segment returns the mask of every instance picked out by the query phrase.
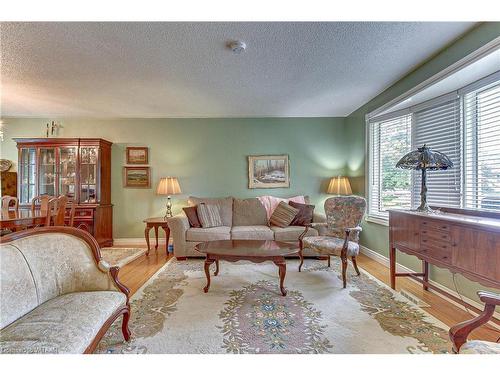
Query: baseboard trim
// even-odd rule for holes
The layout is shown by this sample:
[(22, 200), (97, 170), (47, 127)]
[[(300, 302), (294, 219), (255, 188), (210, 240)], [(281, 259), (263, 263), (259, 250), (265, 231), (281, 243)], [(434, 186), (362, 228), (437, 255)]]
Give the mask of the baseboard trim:
[[(141, 237), (143, 238), (114, 238), (113, 242), (115, 246), (116, 245), (122, 246), (126, 245), (139, 246), (147, 246), (145, 238)], [(165, 245), (166, 243), (166, 239), (164, 238), (159, 238), (158, 242), (159, 246), (161, 245)], [(155, 243), (155, 239), (151, 237), (150, 242), (150, 246), (154, 247)], [(169, 243), (172, 243), (172, 239), (170, 239)]]
[[(368, 257), (385, 266), (389, 269), (389, 259), (385, 256), (377, 252), (366, 247), (361, 245), (360, 248), (360, 252)], [(430, 284), (443, 290), (456, 298), (460, 298), (459, 294), (455, 291), (444, 286), (432, 280), (428, 280)], [(483, 305), (465, 296), (460, 297), (467, 303), (481, 310), (485, 309)], [(429, 292), (434, 293), (454, 305), (459, 307), (464, 308), (464, 306), (453, 300), (439, 293), (437, 293), (429, 289)], [(396, 263), (396, 268), (397, 272), (416, 272), (403, 265)], [(493, 326), (498, 329), (500, 329), (500, 325), (490, 321), (489, 324)], [(500, 313), (495, 311), (494, 316), (496, 319), (500, 319)], [(407, 278), (407, 280), (410, 280), (415, 283), (422, 285), (419, 282), (411, 278)], [(475, 316), (479, 315), (476, 312), (468, 310)]]

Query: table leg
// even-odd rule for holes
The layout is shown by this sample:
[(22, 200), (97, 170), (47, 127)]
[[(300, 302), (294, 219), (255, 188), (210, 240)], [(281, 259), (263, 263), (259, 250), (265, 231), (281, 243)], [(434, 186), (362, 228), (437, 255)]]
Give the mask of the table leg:
[(144, 232), (147, 245), (147, 249), (146, 256), (148, 256), (150, 252), (150, 244), (149, 233), (151, 229), (151, 227), (147, 225)]
[(210, 285), (210, 265), (215, 261), (213, 260), (208, 258), (208, 255), (207, 257), (204, 264), (204, 269), (207, 280), (207, 283), (203, 290), (206, 294), (208, 292)]
[(155, 238), (155, 250), (159, 249), (158, 248), (158, 226), (156, 225), (154, 226)]
[(278, 266), (279, 270), (280, 286), (280, 290), (283, 296), (287, 296), (287, 292), (285, 288), (284, 287), (284, 281), (286, 274), (286, 263), (283, 259), (283, 261), (275, 261), (274, 263)]
[(427, 282), (428, 284), (429, 278), (429, 265), (427, 261), (422, 261), (422, 271), (424, 275), (423, 278), (424, 283), (423, 284), (423, 289), (427, 291), (428, 289)]
[(168, 256), (168, 250), (170, 234), (170, 230), (168, 226), (164, 226), (161, 228), (163, 228), (165, 232), (166, 242), (166, 253)]
[(391, 288), (394, 289), (395, 289), (396, 285), (396, 275), (395, 277), (396, 269), (396, 250), (395, 248), (391, 246), (390, 249), (390, 274)]
[(216, 265), (216, 269), (214, 275), (215, 276), (217, 276), (219, 273), (219, 260), (217, 260), (219, 259), (215, 260)]

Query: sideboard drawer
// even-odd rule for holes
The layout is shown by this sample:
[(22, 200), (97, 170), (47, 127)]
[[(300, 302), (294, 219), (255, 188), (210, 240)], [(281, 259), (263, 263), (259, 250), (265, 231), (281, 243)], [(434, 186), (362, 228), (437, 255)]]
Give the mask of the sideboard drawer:
[(82, 217), (88, 218), (92, 218), (93, 216), (94, 210), (92, 209), (77, 209), (75, 212), (75, 218), (84, 218)]
[(451, 236), (449, 232), (442, 231), (438, 231), (433, 229), (425, 229), (421, 230), (421, 238), (424, 239), (433, 240), (443, 242), (451, 242)]
[(421, 230), (427, 230), (425, 229), (437, 231), (449, 232), (451, 228), (449, 224), (446, 223), (429, 220), (424, 219), (420, 221)]

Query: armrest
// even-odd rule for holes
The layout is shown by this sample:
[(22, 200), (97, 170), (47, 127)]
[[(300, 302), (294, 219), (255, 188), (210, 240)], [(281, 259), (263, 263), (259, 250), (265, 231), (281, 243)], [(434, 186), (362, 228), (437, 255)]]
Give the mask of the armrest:
[(190, 224), (186, 215), (181, 213), (167, 219), (167, 222), (173, 238), (174, 244), (180, 244), (181, 242), (185, 242), (186, 235), (186, 231), (190, 228)]
[(453, 344), (453, 351), (458, 354), (460, 348), (467, 340), (468, 335), (475, 329), (488, 322), (495, 312), (495, 307), (500, 304), (500, 295), (491, 292), (479, 291), (478, 295), (481, 301), (485, 302), (485, 307), (483, 312), (475, 318), (469, 320), (458, 324), (450, 328), (449, 332), (449, 336)]

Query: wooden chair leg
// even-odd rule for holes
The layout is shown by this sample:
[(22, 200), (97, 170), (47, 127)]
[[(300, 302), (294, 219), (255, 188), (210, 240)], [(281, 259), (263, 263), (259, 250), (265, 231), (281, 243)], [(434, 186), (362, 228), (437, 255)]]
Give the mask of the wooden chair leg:
[(123, 313), (122, 328), (122, 333), (125, 340), (126, 341), (130, 341), (131, 333), (129, 328), (128, 325), (130, 317), (130, 307), (128, 307), (128, 309)]
[(299, 252), (300, 262), (299, 266), (298, 271), (301, 272), (301, 268), (303, 264), (304, 260), (303, 253), (303, 243), (301, 239), (299, 242), (299, 248), (300, 248)]
[(355, 270), (358, 276), (360, 275), (360, 272), (357, 265), (356, 257), (354, 256), (352, 256), (352, 262)]
[(328, 267), (332, 266), (331, 265), (331, 258), (332, 257), (328, 256)]
[(342, 267), (342, 272), (343, 288), (346, 288), (346, 280), (347, 262), (347, 257), (346, 255), (342, 255), (341, 257)]

